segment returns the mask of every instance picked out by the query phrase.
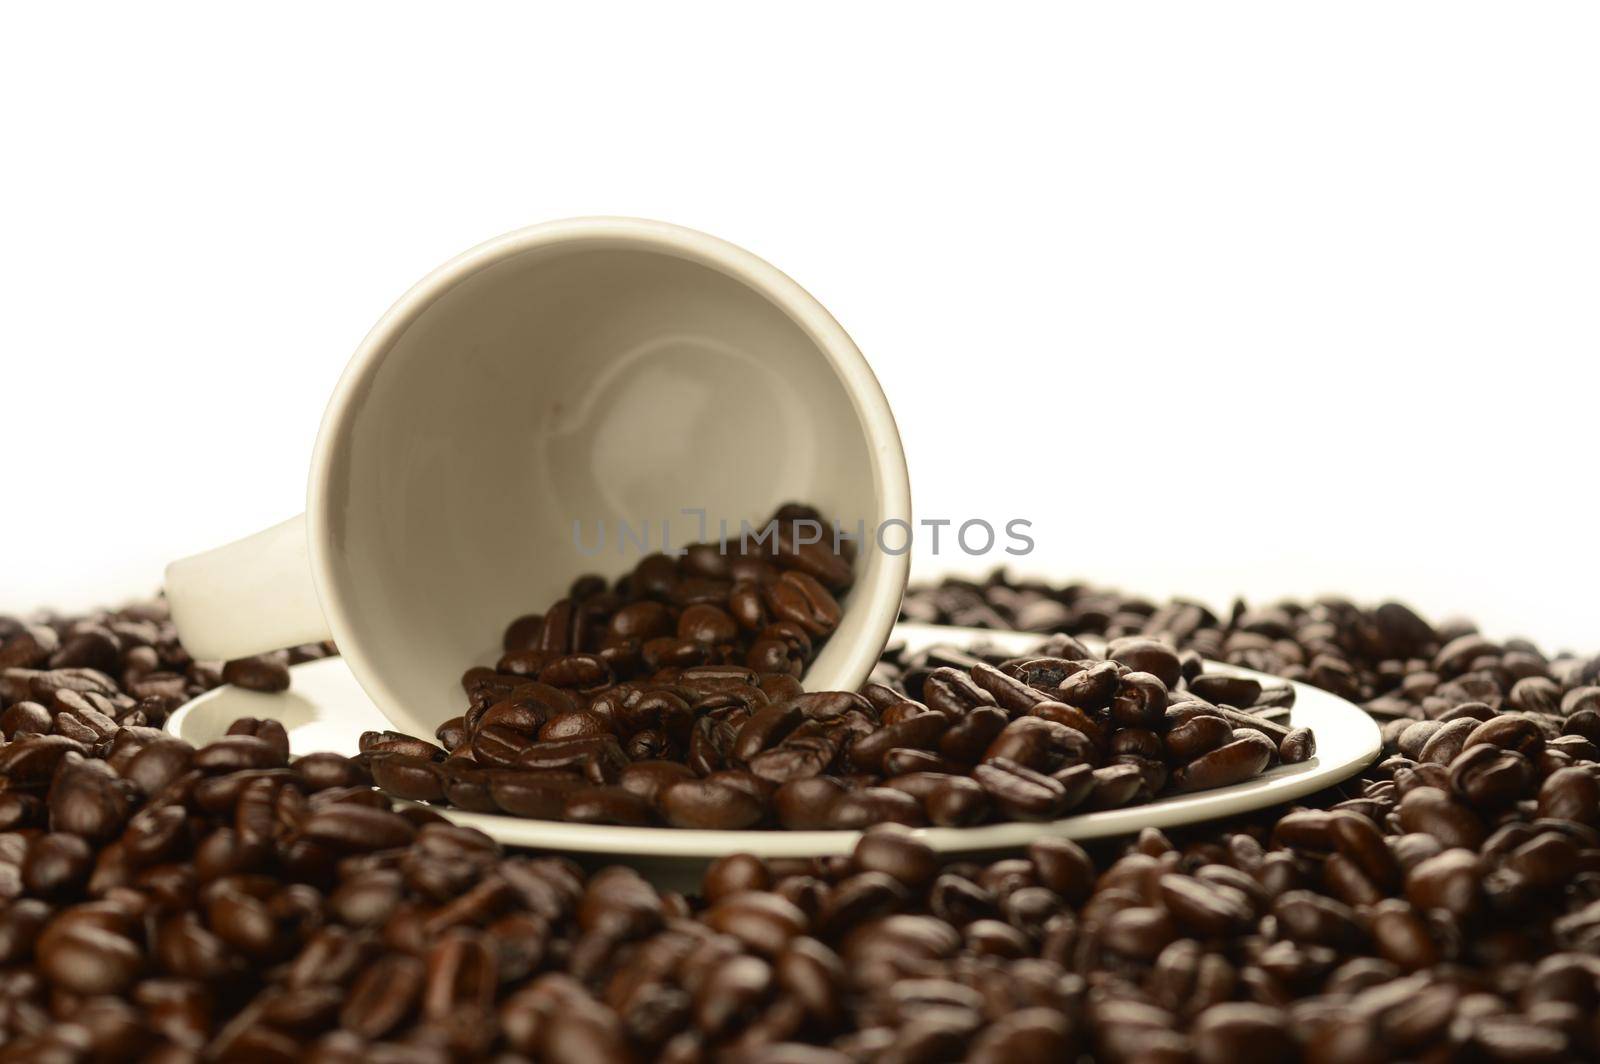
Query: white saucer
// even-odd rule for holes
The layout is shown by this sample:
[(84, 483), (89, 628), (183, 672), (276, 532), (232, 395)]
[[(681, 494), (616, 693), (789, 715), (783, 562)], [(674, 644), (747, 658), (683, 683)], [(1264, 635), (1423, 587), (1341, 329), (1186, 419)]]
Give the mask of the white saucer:
[[(1318, 754), (1302, 764), (1280, 766), (1248, 782), (1196, 793), (1177, 795), (1130, 807), (1081, 814), (1048, 823), (1010, 822), (967, 828), (924, 828), (918, 834), (937, 851), (957, 855), (1019, 850), (1035, 839), (1050, 836), (1082, 840), (1135, 833), (1147, 826), (1166, 828), (1237, 815), (1295, 799), (1345, 780), (1372, 762), (1381, 750), (1379, 727), (1359, 707), (1318, 688), (1295, 682), (1296, 698), (1288, 723), (1314, 729)], [(651, 866), (692, 861), (696, 869), (707, 860), (739, 851), (771, 858), (846, 854), (854, 847), (858, 831), (720, 831), (587, 825), (438, 809), (456, 823), (480, 829), (504, 844), (581, 855), (605, 855)], [(325, 750), (354, 755), (361, 732), (391, 727), (337, 656), (293, 667), (291, 690), (280, 694), (259, 694), (224, 685), (174, 711), (166, 728), (197, 747), (218, 738), (237, 717), (277, 718), (286, 726), (295, 755)], [(986, 643), (1008, 653), (1023, 654), (1038, 646), (1044, 637), (1030, 634), (901, 623), (892, 638), (914, 650), (937, 643), (964, 646)], [(1232, 666), (1208, 661), (1207, 672), (1252, 677), (1276, 686), (1285, 681)]]

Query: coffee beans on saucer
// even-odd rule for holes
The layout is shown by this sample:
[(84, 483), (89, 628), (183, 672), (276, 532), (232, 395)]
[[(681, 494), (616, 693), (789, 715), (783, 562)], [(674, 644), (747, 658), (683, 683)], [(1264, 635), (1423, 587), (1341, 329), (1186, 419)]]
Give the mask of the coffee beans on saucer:
[(881, 823), (959, 827), (1000, 820), (1042, 821), (1246, 781), (1278, 763), (1304, 761), (1316, 751), (1314, 735), (1279, 722), (1294, 689), (1204, 673), (1200, 656), (1155, 637), (1114, 640), (1103, 660), (1072, 638), (1055, 636), (1028, 658), (975, 657), (957, 649), (896, 667), (860, 692), (804, 692), (798, 680), (841, 616), (834, 593), (848, 588), (850, 565), (813, 543), (796, 550), (795, 520), (822, 521), (809, 507), (788, 506), (778, 513), (777, 553), (698, 543), (679, 558), (648, 556), (613, 587), (587, 576), (544, 612), (512, 621), (496, 668), (471, 668), (462, 679), (469, 708), (439, 727), (433, 741), (392, 733), (368, 733), (361, 746), (377, 784), (391, 795), (478, 811), (597, 824), (714, 829), (857, 829)]

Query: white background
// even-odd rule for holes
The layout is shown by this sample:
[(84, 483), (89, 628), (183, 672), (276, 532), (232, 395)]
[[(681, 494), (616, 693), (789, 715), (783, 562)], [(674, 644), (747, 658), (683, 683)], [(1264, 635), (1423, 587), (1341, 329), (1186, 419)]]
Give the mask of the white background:
[(740, 242), (788, 271), (835, 313), (877, 368), (902, 426), (921, 516), (1033, 519), (1039, 547), (1027, 568), (1166, 595), (1400, 594), (1428, 612), (1477, 615), (1492, 632), (1600, 649), (1596, 442), (1600, 371), (1600, 8), (1587, 4), (1124, 4), (1077, 8), (807, 3), (802, 5), (573, 5), (565, 12), (473, 5), (7, 5), (0, 27), (0, 425), (6, 439), (0, 536), (0, 609), (86, 605), (153, 590), (164, 562), (296, 513), (322, 404), (351, 349), (393, 299), (437, 263), (484, 238), (533, 221), (588, 212), (660, 216)]

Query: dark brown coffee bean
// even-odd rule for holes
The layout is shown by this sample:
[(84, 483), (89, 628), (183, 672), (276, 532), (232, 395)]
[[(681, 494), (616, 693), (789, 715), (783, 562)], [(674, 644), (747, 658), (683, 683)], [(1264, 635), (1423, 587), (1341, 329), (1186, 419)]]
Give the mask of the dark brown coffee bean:
[(1193, 1037), (1195, 1058), (1200, 1064), (1220, 1064), (1248, 1059), (1263, 1064), (1288, 1063), (1297, 1059), (1299, 1051), (1289, 1027), (1288, 1019), (1280, 1009), (1248, 1002), (1227, 1002), (1207, 1008), (1196, 1020)]
[(1185, 929), (1205, 937), (1218, 937), (1248, 925), (1256, 915), (1247, 896), (1234, 888), (1210, 883), (1184, 876), (1170, 874), (1160, 877), (1159, 886), (1163, 905)]
[(1259, 774), (1267, 765), (1275, 752), (1275, 745), (1268, 737), (1256, 732), (1236, 732), (1234, 740), (1199, 757), (1173, 772), (1171, 783), (1180, 790), (1199, 790), (1231, 785)]
[(287, 761), (285, 753), (272, 743), (251, 735), (228, 735), (196, 750), (191, 763), (192, 767), (206, 773), (229, 773), (250, 769), (267, 769), (282, 767)]
[(826, 636), (836, 628), (842, 615), (838, 602), (825, 587), (809, 574), (796, 570), (782, 572), (778, 580), (763, 589), (765, 602), (774, 617), (794, 623), (813, 636)]
[(222, 681), (248, 690), (264, 692), (282, 692), (290, 687), (290, 672), (286, 663), (273, 654), (228, 661), (223, 668)]
[(1543, 817), (1573, 821), (1594, 826), (1600, 825), (1600, 782), (1587, 768), (1561, 768), (1546, 778), (1538, 793), (1538, 814)]
[(554, 688), (569, 690), (595, 690), (613, 683), (612, 670), (605, 660), (595, 654), (568, 654), (551, 660), (542, 666), (539, 672), (539, 682)]
[(1051, 700), (1049, 695), (1030, 686), (1022, 680), (1012, 677), (985, 663), (980, 662), (971, 668), (970, 675), (972, 682), (991, 696), (995, 704), (1013, 713), (1026, 713), (1039, 703)]
[(390, 954), (365, 971), (357, 980), (340, 1013), (340, 1023), (347, 1030), (366, 1038), (378, 1038), (393, 1030), (413, 1013), (424, 985), (427, 970), (420, 960), (400, 954)]
[(0, 733), (8, 740), (31, 734), (44, 735), (50, 732), (53, 721), (52, 715), (47, 708), (36, 702), (23, 700), (12, 705), (0, 714)]
[(863, 771), (882, 773), (884, 769), (884, 759), (890, 751), (899, 748), (934, 750), (950, 726), (950, 719), (941, 712), (927, 712), (881, 727), (857, 740), (850, 748), (849, 757), (850, 764)]
[[(550, 743), (571, 740), (598, 740), (612, 735), (612, 731), (602, 719), (592, 713), (579, 711), (554, 716), (540, 728), (537, 737), (539, 743)], [(503, 757), (509, 752), (508, 747), (518, 745), (512, 741), (495, 750), (496, 756)], [(517, 755), (517, 760), (531, 748), (531, 744), (522, 748)], [(487, 729), (481, 727), (477, 735), (482, 736)], [(473, 749), (478, 753), (478, 746)], [(511, 763), (518, 763), (515, 758)]]
[(126, 937), (111, 930), (84, 922), (73, 923), (49, 928), (40, 938), (37, 949), (40, 972), (56, 986), (70, 993), (87, 995), (120, 993), (134, 980), (143, 964), (143, 959), (137, 946)]
[(558, 770), (532, 771), (507, 770), (490, 773), (484, 781), (493, 807), (515, 815), (540, 819), (561, 819), (568, 795), (587, 785), (586, 779), (577, 773)]
[(1168, 700), (1168, 689), (1160, 678), (1145, 672), (1131, 672), (1121, 677), (1110, 707), (1111, 720), (1115, 726), (1122, 728), (1156, 728), (1162, 724)]
[(0, 747), (0, 775), (14, 787), (36, 787), (46, 784), (67, 753), (83, 754), (87, 752), (81, 743), (60, 735), (30, 735), (19, 740)]
[(737, 938), (749, 948), (768, 957), (777, 957), (793, 939), (807, 931), (809, 922), (802, 911), (779, 895), (760, 891), (742, 891), (726, 896), (706, 913), (705, 922), (710, 928)]
[(1447, 792), (1431, 787), (1421, 787), (1406, 794), (1400, 803), (1398, 812), (1401, 825), (1406, 831), (1416, 831), (1431, 835), (1447, 847), (1459, 847), (1474, 849), (1481, 844), (1485, 835), (1483, 824), (1467, 806), (1453, 800)]
[(1232, 741), (1233, 731), (1232, 725), (1220, 716), (1204, 713), (1190, 716), (1170, 727), (1165, 736), (1165, 747), (1179, 763), (1187, 763)]
[(1260, 682), (1251, 678), (1208, 673), (1187, 681), (1186, 688), (1197, 697), (1208, 702), (1244, 708), (1255, 705), (1263, 690)]
[(1065, 788), (1057, 781), (1001, 756), (978, 766), (973, 771), (974, 777), (996, 807), (1011, 818), (1025, 820), (1047, 820), (1055, 818), (1064, 810), (1067, 797)]
[(970, 674), (960, 669), (949, 667), (942, 667), (933, 670), (923, 681), (922, 698), (929, 708), (952, 719), (958, 719), (979, 708), (998, 706), (995, 697), (977, 683)]
[(363, 805), (342, 803), (328, 806), (311, 814), (301, 828), (305, 838), (342, 852), (363, 852), (404, 846), (415, 837), (416, 829), (407, 819), (386, 810)]
[(1473, 806), (1482, 809), (1493, 809), (1506, 806), (1524, 796), (1533, 786), (1536, 770), (1524, 756), (1487, 744), (1477, 744), (1466, 747), (1450, 764), (1451, 787), (1455, 794)]
[(653, 823), (655, 819), (651, 803), (619, 786), (593, 786), (575, 789), (567, 793), (562, 810), (562, 818), (578, 823), (611, 824), (631, 826), (643, 826)]
[[(927, 817), (932, 824), (945, 827), (964, 827), (982, 822), (990, 814), (990, 801), (983, 787), (972, 779), (961, 776), (949, 776), (922, 798)], [(1066, 807), (1071, 808), (1074, 804), (1070, 790)]]
[(44, 897), (66, 897), (78, 891), (87, 880), (92, 866), (92, 851), (88, 843), (78, 835), (52, 831), (33, 840), (21, 865), (21, 881), (30, 893)]
[(679, 617), (677, 625), (678, 638), (713, 645), (731, 643), (738, 635), (739, 625), (728, 613), (714, 605), (698, 604), (687, 607)]
[(1108, 707), (1117, 690), (1119, 679), (1119, 670), (1114, 662), (1100, 662), (1067, 677), (1057, 686), (1055, 697), (1057, 701), (1085, 710), (1098, 710)]
[(734, 759), (747, 763), (758, 754), (778, 744), (806, 718), (800, 704), (796, 699), (784, 702), (767, 704), (752, 714), (739, 731), (730, 752)]
[(1405, 891), (1407, 898), (1420, 910), (1442, 909), (1460, 919), (1469, 916), (1477, 909), (1481, 895), (1483, 872), (1477, 856), (1468, 849), (1453, 847), (1421, 862), (1406, 875)]
[(415, 801), (439, 801), (444, 799), (443, 779), (431, 761), (397, 754), (376, 756), (370, 763), (374, 782), (394, 796)]
[(753, 827), (766, 814), (763, 804), (749, 794), (734, 787), (708, 780), (685, 780), (670, 785), (661, 792), (659, 801), (663, 817), (674, 827), (720, 830), (735, 830)]
[(1178, 936), (1177, 928), (1171, 916), (1164, 909), (1144, 906), (1133, 906), (1115, 911), (1105, 922), (1102, 941), (1107, 948), (1126, 957), (1142, 960), (1152, 960)]
[(830, 805), (828, 813), (828, 827), (838, 829), (860, 829), (879, 824), (892, 823), (915, 827), (926, 823), (926, 815), (920, 802), (903, 792), (885, 787), (867, 787), (844, 792)]
[(1463, 748), (1481, 744), (1489, 744), (1530, 757), (1537, 757), (1543, 748), (1544, 740), (1542, 733), (1533, 720), (1519, 715), (1503, 714), (1477, 725), (1466, 738)]
[(54, 630), (44, 625), (22, 624), (7, 636), (0, 639), (0, 669), (24, 668), (31, 669), (43, 666), (60, 646), (60, 638)]
[(852, 855), (855, 866), (859, 871), (879, 871), (891, 876), (911, 889), (915, 890), (930, 884), (938, 872), (939, 862), (932, 849), (897, 826), (885, 826), (865, 832)]
[(1176, 652), (1164, 644), (1149, 639), (1131, 638), (1113, 641), (1108, 647), (1107, 656), (1111, 661), (1126, 665), (1136, 672), (1154, 675), (1166, 689), (1170, 690), (1178, 686), (1182, 677), (1181, 666)]
[(1280, 742), (1278, 748), (1279, 760), (1284, 764), (1298, 764), (1309, 760), (1316, 754), (1316, 742), (1314, 734), (1308, 727), (1293, 728)]
[(794, 830), (817, 830), (829, 826), (832, 806), (846, 789), (832, 777), (818, 776), (789, 781), (780, 785), (774, 794), (773, 802), (778, 820), (784, 827)]

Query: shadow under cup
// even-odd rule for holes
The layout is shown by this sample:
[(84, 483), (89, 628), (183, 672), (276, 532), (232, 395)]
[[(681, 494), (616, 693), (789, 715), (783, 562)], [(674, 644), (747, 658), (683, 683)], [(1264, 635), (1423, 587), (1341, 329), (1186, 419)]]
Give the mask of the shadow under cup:
[[(648, 553), (761, 525), (783, 501), (809, 502), (849, 531), (865, 529), (841, 626), (810, 669), (805, 685), (813, 690), (860, 682), (877, 659), (899, 607), (908, 558), (879, 549), (874, 534), (888, 519), (910, 519), (904, 463), (892, 417), (870, 369), (837, 323), (794, 283), (760, 260), (715, 241), (686, 249), (677, 237), (601, 235), (487, 249), (490, 264), (471, 263), (435, 285), (431, 298), (407, 298), (369, 337), (331, 403), (312, 473), (310, 539), (325, 612), (335, 634), (360, 632), (359, 645), (340, 643), (357, 677), (399, 726), (428, 731), (463, 708), (459, 676), (469, 665), (494, 663), (508, 622), (557, 600), (580, 573), (620, 576)], [(906, 536), (891, 528), (883, 541), (898, 552)]]

